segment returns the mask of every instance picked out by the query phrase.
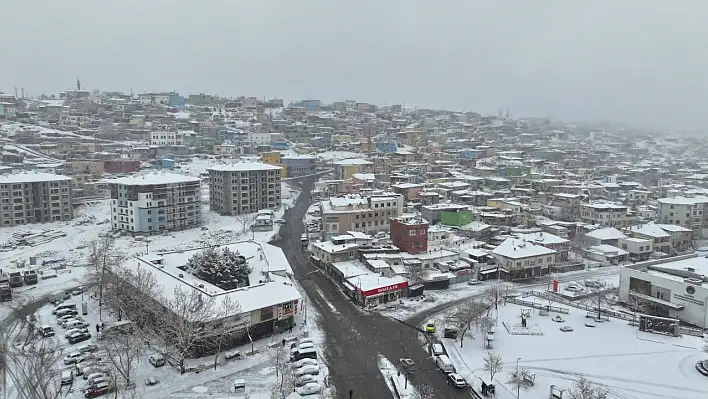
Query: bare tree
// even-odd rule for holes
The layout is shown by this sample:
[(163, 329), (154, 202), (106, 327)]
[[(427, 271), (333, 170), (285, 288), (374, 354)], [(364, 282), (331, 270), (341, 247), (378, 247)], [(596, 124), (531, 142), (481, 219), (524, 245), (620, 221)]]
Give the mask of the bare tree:
[(55, 399), (61, 397), (61, 387), (56, 377), (58, 372), (57, 365), (62, 356), (62, 350), (46, 346), (46, 340), (38, 339), (38, 334), (15, 309), (12, 315), (7, 318), (0, 326), (0, 370), (3, 376), (3, 388), (6, 395), (9, 391), (7, 376), (11, 382), (17, 399)]
[(111, 276), (106, 282), (104, 290), (104, 302), (118, 313), (120, 320), (125, 313), (139, 329), (146, 329), (161, 313), (153, 299), (159, 295), (160, 288), (156, 277), (153, 272), (148, 269), (139, 266), (135, 269), (129, 269), (122, 266), (111, 269)]
[(421, 385), (416, 387), (409, 396), (409, 398), (414, 399), (432, 399), (436, 397), (434, 390), (431, 386), (427, 385)]
[(490, 382), (494, 382), (494, 376), (502, 369), (503, 365), (502, 357), (494, 352), (489, 351), (485, 353), (484, 359), (484, 370), (490, 372)]
[(406, 272), (409, 279), (416, 283), (420, 282), (425, 281), (428, 275), (428, 270), (424, 268), (421, 262), (406, 262), (405, 265)]
[(467, 302), (466, 302), (456, 309), (453, 316), (460, 324), (460, 346), (463, 347), (464, 335), (473, 330), (480, 317), (484, 315), (488, 308), (488, 305), (477, 299), (473, 299)]
[(593, 383), (582, 377), (580, 379), (574, 382), (572, 386), (565, 391), (568, 395), (568, 399), (603, 399), (607, 398), (608, 390), (603, 387)]
[(125, 387), (130, 387), (135, 385), (135, 371), (136, 365), (144, 351), (144, 341), (133, 333), (114, 333), (104, 341), (107, 354), (108, 360), (115, 370), (117, 375), (121, 375)]
[(270, 348), (268, 353), (276, 369), (276, 382), (271, 388), (271, 399), (284, 399), (294, 391), (295, 377), (294, 368), (287, 362), (289, 361), (287, 348), (278, 344), (277, 348)]
[(127, 256), (117, 246), (115, 240), (112, 236), (107, 234), (90, 242), (88, 245), (89, 252), (88, 257), (88, 266), (84, 275), (85, 282), (87, 286), (98, 286), (99, 313), (99, 317), (102, 317), (102, 311), (104, 287), (111, 274), (112, 269), (120, 266)]
[(187, 357), (198, 351), (205, 342), (213, 342), (222, 330), (214, 331), (214, 326), (225, 321), (221, 320), (232, 315), (233, 305), (226, 298), (217, 302), (217, 296), (207, 295), (196, 289), (192, 288), (183, 289), (178, 286), (174, 290), (171, 298), (165, 300), (166, 306), (171, 315), (161, 318), (162, 323), (158, 325), (159, 336), (165, 349), (179, 364), (180, 371), (183, 375), (186, 371), (184, 364)]
[(644, 313), (648, 310), (649, 306), (648, 301), (637, 296), (633, 295), (628, 295), (626, 302), (626, 305), (632, 310), (633, 314), (633, 318), (632, 323), (635, 324), (638, 322), (637, 319), (638, 314)]
[(597, 319), (601, 320), (602, 311), (608, 309), (613, 302), (615, 291), (612, 286), (604, 282), (597, 282), (596, 286), (591, 288), (588, 296), (582, 302), (589, 308), (597, 312)]
[(248, 214), (243, 214), (234, 216), (235, 226), (236, 224), (234, 231), (239, 231), (238, 235), (242, 236), (247, 234), (251, 229), (258, 215), (257, 213), (250, 213)]

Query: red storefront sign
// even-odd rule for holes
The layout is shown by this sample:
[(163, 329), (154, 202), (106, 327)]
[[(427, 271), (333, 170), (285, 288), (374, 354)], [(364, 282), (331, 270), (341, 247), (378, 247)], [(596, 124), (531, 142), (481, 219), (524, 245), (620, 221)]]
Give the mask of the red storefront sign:
[(365, 291), (361, 291), (358, 287), (355, 289), (365, 297), (367, 297), (381, 294), (394, 291), (397, 291), (408, 287), (408, 282), (399, 283), (387, 286), (375, 288), (375, 289)]

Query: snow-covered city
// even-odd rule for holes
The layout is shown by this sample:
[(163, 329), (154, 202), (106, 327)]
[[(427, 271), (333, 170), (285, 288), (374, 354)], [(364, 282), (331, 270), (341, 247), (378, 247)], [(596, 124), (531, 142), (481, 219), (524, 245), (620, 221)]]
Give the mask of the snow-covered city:
[[(560, 3), (463, 1), (453, 7), (431, 2), (221, 2), (51, 1), (0, 3), (0, 207), (0, 399), (457, 399), (708, 399), (708, 139), (704, 127), (705, 62), (696, 59), (705, 34), (677, 29), (704, 24), (705, 7), (680, 14), (683, 3), (609, 2)], [(648, 58), (626, 59), (645, 50)]]

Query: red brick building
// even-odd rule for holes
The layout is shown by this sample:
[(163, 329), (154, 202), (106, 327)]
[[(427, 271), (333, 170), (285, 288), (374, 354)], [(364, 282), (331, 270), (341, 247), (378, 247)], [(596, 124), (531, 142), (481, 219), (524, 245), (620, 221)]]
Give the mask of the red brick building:
[(402, 251), (412, 254), (427, 253), (428, 241), (428, 229), (429, 225), (427, 221), (418, 216), (414, 217), (405, 217), (391, 218), (390, 223), (390, 234), (392, 242)]
[(140, 167), (141, 162), (137, 160), (121, 159), (114, 160), (106, 160), (104, 163), (104, 168), (105, 172), (110, 173), (133, 173), (138, 171)]

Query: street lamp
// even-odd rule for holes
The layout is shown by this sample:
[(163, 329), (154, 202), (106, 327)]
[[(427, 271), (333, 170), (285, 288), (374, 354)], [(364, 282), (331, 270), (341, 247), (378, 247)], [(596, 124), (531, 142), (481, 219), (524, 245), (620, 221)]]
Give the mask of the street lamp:
[(521, 379), (520, 381), (521, 376), (519, 374), (519, 362), (521, 358), (519, 356), (516, 361), (516, 371), (517, 377), (516, 375), (517, 381), (516, 380), (517, 390), (517, 399), (519, 399), (520, 395), (520, 389)]

